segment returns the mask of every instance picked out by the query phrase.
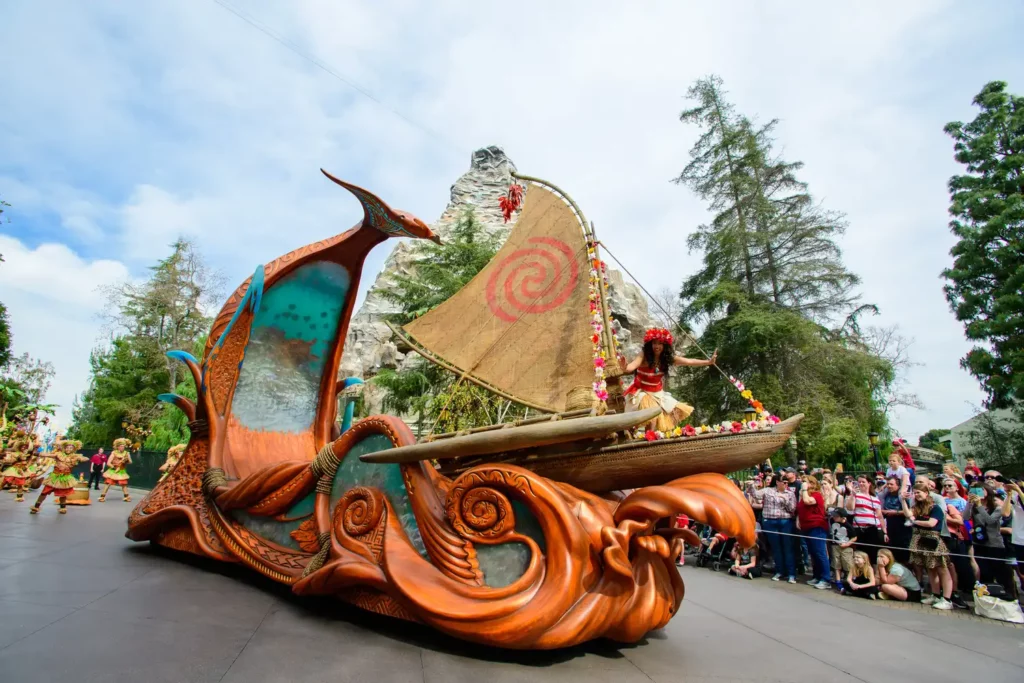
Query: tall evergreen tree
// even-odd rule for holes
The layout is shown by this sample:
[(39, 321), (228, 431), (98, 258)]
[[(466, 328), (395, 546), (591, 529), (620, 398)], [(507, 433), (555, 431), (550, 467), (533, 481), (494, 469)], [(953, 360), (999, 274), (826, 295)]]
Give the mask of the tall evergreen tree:
[(752, 180), (744, 165), (744, 144), (746, 133), (738, 124), (732, 105), (725, 101), (721, 78), (713, 76), (697, 81), (688, 91), (688, 97), (697, 101), (697, 106), (682, 112), (679, 120), (700, 126), (703, 132), (690, 151), (691, 161), (674, 182), (687, 185), (708, 202), (715, 215), (710, 225), (702, 225), (687, 239), (690, 250), (704, 250), (704, 268), (684, 283), (682, 297), (688, 304), (683, 314), (694, 318), (699, 312), (710, 313), (742, 291), (752, 300), (756, 293), (753, 258), (750, 252), (753, 228), (749, 217)]
[[(0, 369), (4, 368), (10, 360), (11, 340), (7, 310), (4, 304), (0, 301)], [(3, 220), (3, 214), (6, 207), (10, 207), (10, 204), (0, 198), (0, 220)], [(4, 262), (3, 254), (0, 254), (0, 265)]]
[[(687, 93), (697, 104), (681, 114), (681, 121), (701, 126), (701, 135), (690, 151), (690, 162), (675, 182), (686, 185), (707, 201), (713, 214), (712, 222), (698, 227), (688, 240), (691, 250), (703, 251), (703, 267), (683, 282), (680, 295), (682, 325), (702, 322), (701, 347), (719, 349), (718, 365), (726, 372), (742, 378), (762, 402), (780, 415), (805, 414), (796, 452), (820, 461), (839, 458), (850, 464), (866, 455), (867, 433), (884, 429), (888, 407), (916, 400), (898, 392), (900, 358), (893, 358), (893, 345), (880, 349), (879, 339), (893, 340), (893, 335), (861, 331), (858, 316), (874, 306), (857, 306), (857, 277), (844, 267), (836, 240), (846, 227), (843, 215), (817, 205), (798, 175), (803, 163), (783, 160), (774, 148), (775, 119), (759, 127), (737, 112), (726, 99), (721, 79), (713, 76), (698, 80)], [(747, 402), (716, 374), (679, 372), (677, 391), (695, 405), (697, 418), (708, 421), (739, 417)], [(896, 344), (901, 357), (906, 345)]]
[[(7, 310), (4, 304), (0, 301), (0, 369), (3, 369), (8, 363), (10, 359), (11, 349), (11, 338)], [(0, 264), (3, 264), (3, 258), (0, 254)]]
[[(171, 245), (172, 253), (150, 268), (151, 278), (140, 284), (128, 282), (113, 286), (107, 290), (109, 305), (108, 317), (114, 325), (133, 337), (154, 344), (161, 354), (174, 350), (192, 348), (194, 341), (206, 333), (212, 320), (203, 311), (219, 302), (222, 277), (208, 267), (192, 241), (180, 238)], [(168, 380), (167, 391), (174, 392), (181, 369), (179, 362), (163, 356)]]
[(70, 434), (92, 446), (101, 446), (129, 432), (152, 448), (168, 448), (186, 436), (184, 423), (175, 417), (178, 411), (158, 402), (157, 394), (168, 392), (194, 396), (186, 387), (191, 381), (182, 382), (178, 362), (167, 358), (166, 351), (181, 349), (196, 351), (211, 323), (205, 312), (219, 297), (220, 276), (208, 268), (193, 243), (180, 238), (171, 247), (171, 254), (150, 268), (151, 277), (142, 283), (124, 283), (107, 289), (109, 305), (107, 316), (115, 333), (109, 346), (96, 349), (90, 357), (91, 377), (89, 388), (76, 400)]
[(1006, 93), (1006, 82), (994, 81), (985, 85), (972, 102), (981, 110), (971, 123), (950, 122), (944, 131), (954, 139), (955, 159), (965, 166), (966, 173), (954, 176), (949, 180), (951, 229), (960, 241), (951, 249), (954, 265), (944, 271), (946, 297), (957, 319), (964, 323), (967, 338), (977, 343), (960, 362), (979, 380), (987, 393), (989, 407), (1005, 407), (1024, 400), (1024, 98)]
[(703, 268), (684, 282), (681, 294), (686, 319), (713, 318), (741, 301), (768, 302), (794, 310), (820, 321), (848, 315), (857, 299), (854, 290), (860, 279), (844, 268), (835, 239), (845, 231), (845, 220), (841, 213), (825, 210), (814, 202), (805, 184), (795, 176), (804, 164), (784, 161), (775, 152), (773, 134), (777, 119), (756, 128), (748, 118), (737, 115), (732, 105), (726, 100), (720, 77), (712, 76), (700, 80), (687, 92), (697, 105), (681, 113), (680, 120), (701, 126), (703, 133), (690, 151), (691, 160), (675, 182), (687, 185), (708, 202), (714, 214), (711, 224), (701, 225), (688, 239), (690, 249), (704, 251)]

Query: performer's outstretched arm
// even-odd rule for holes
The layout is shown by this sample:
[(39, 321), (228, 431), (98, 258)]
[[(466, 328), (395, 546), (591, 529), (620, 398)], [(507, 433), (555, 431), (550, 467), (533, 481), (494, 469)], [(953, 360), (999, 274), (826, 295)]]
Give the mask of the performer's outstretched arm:
[(704, 367), (714, 365), (717, 358), (717, 348), (709, 360), (694, 359), (676, 355), (674, 358), (673, 365), (677, 366), (700, 367)]
[(643, 354), (639, 355), (632, 361), (627, 364), (623, 365), (623, 369), (625, 373), (629, 374), (635, 372), (642, 364), (644, 360)]

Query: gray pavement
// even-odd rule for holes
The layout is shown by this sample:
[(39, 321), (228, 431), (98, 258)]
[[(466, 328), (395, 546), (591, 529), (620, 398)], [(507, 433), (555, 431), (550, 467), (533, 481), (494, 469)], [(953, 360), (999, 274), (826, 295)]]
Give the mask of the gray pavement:
[(871, 602), (763, 580), (745, 581), (688, 566), (682, 570), (688, 593), (680, 613), (667, 628), (630, 647), (602, 641), (559, 652), (504, 652), (458, 642), (417, 626), (370, 615), (336, 602), (299, 600), (282, 587), (234, 567), (209, 563), (127, 541), (123, 536), (129, 507), (115, 493), (106, 504), (72, 508), (62, 518), (49, 500), (38, 517), (28, 515), (28, 503), (16, 505), (8, 491), (0, 493), (0, 680), (24, 683), (39, 681), (144, 681), (148, 683), (196, 681), (444, 682), (581, 681), (596, 683), (735, 681), (976, 681), (1024, 681), (1024, 630), (958, 613), (942, 613), (918, 606)]

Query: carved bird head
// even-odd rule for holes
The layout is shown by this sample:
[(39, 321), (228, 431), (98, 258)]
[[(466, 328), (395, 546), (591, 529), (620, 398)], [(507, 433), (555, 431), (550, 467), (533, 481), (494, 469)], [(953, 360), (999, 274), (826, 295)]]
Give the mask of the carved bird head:
[(427, 225), (424, 221), (406, 212), (393, 209), (372, 193), (362, 188), (339, 179), (321, 168), (322, 173), (333, 182), (351, 192), (362, 204), (364, 211), (363, 225), (372, 227), (392, 237), (407, 237), (427, 239), (441, 245), (440, 238)]

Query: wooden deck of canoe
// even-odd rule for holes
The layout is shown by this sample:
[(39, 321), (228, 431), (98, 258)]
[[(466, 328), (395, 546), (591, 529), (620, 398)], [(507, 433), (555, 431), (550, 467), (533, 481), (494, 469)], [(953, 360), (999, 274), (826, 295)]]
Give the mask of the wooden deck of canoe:
[(766, 430), (707, 434), (654, 441), (639, 441), (625, 436), (628, 431), (654, 417), (659, 408), (648, 411), (597, 416), (589, 411), (581, 411), (443, 435), (423, 443), (360, 456), (366, 462), (412, 462), (430, 459), (438, 461), (441, 473), (451, 477), (480, 464), (498, 462), (517, 465), (545, 477), (596, 493), (655, 485), (701, 472), (729, 473), (757, 465), (785, 444), (798, 426), (804, 415), (793, 416)]

